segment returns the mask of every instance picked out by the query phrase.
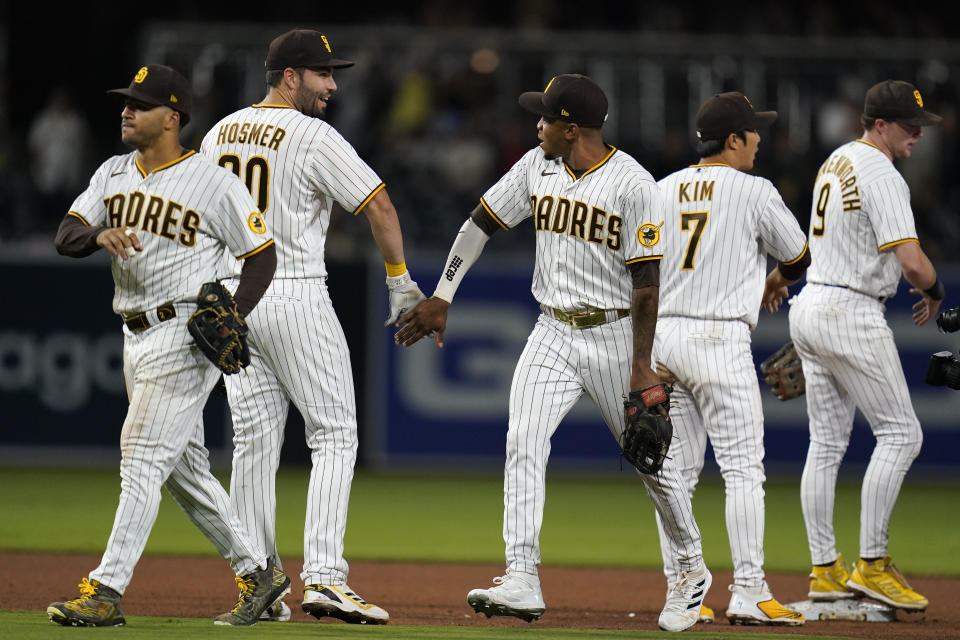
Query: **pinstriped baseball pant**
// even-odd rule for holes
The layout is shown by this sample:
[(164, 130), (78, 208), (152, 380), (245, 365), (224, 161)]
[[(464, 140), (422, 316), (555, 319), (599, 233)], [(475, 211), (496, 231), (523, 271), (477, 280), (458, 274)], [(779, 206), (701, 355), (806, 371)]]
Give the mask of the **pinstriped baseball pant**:
[(135, 335), (124, 327), (124, 371), (130, 404), (120, 437), (121, 453), (121, 493), (112, 531), (100, 564), (89, 576), (123, 594), (128, 585), (158, 513), (162, 485), (166, 487), (183, 511), (229, 562), (237, 575), (244, 575), (265, 564), (264, 554), (257, 552), (232, 509), (226, 491), (210, 471), (207, 451), (204, 446), (202, 411), (219, 372), (196, 348), (186, 328), (187, 312)]
[(276, 477), (290, 402), (294, 402), (304, 419), (306, 440), (310, 449), (312, 463), (305, 518), (303, 584), (341, 584), (347, 580), (348, 566), (343, 553), (349, 499), (358, 444), (354, 388), (349, 353), (343, 331), (334, 311), (324, 279), (275, 279), (247, 319), (250, 329), (251, 363), (241, 374), (225, 378), (234, 425), (234, 454), (230, 498), (254, 541), (267, 555), (276, 557)]
[[(670, 416), (674, 430), (674, 438), (669, 455), (674, 457), (689, 495), (693, 495), (702, 469), (708, 435), (724, 481), (726, 525), (733, 564), (733, 579), (735, 584), (749, 587), (760, 586), (764, 580), (764, 535), (765, 519), (763, 417), (759, 386), (751, 351), (749, 325), (739, 320), (719, 321), (680, 317), (662, 317), (658, 319), (653, 348), (654, 359), (664, 364), (678, 379), (672, 395)], [(665, 575), (670, 586), (680, 577), (675, 554), (658, 518)]]
[[(528, 340), (516, 367), (511, 387), (504, 481), (504, 534), (508, 573), (536, 574), (541, 560), (539, 542), (545, 499), (545, 474), (550, 451), (550, 440), (562, 420), (585, 392), (593, 400), (609, 430), (618, 441), (624, 427), (623, 400), (629, 390), (630, 362), (632, 351), (632, 322), (629, 318), (586, 329), (576, 329), (541, 314)], [(684, 570), (696, 568), (701, 562), (700, 532), (693, 516), (690, 500), (672, 461), (668, 460), (661, 472), (654, 477), (638, 474), (654, 504), (676, 549), (677, 563)]]
[(806, 385), (806, 398), (810, 427), (810, 442), (801, 482), (801, 500), (813, 565), (834, 562), (838, 554), (833, 524), (836, 481), (842, 458), (849, 444), (856, 408), (866, 417), (876, 441), (861, 487), (860, 557), (881, 557), (887, 554), (890, 519), (905, 476), (922, 445), (922, 431), (910, 400), (909, 392), (893, 335), (884, 318), (885, 305), (869, 296), (846, 289), (808, 283), (792, 302), (789, 315), (791, 336), (801, 358)]

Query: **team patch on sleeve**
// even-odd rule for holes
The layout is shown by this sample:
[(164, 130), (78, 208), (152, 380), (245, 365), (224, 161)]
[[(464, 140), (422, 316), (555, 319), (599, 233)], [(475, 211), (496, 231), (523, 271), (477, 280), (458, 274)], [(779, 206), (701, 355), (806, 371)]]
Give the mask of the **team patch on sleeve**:
[(261, 213), (258, 211), (249, 215), (247, 220), (250, 230), (259, 235), (264, 235), (267, 231), (267, 227), (262, 217)]
[(644, 223), (638, 228), (637, 235), (639, 243), (645, 247), (655, 247), (660, 241), (661, 233), (661, 229), (664, 223), (662, 220), (659, 224), (655, 225), (651, 223)]

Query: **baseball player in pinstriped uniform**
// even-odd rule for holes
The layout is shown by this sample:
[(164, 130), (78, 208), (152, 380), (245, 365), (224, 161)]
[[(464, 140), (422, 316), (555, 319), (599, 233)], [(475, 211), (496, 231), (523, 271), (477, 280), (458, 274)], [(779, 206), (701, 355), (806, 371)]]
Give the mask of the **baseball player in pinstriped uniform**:
[[(653, 350), (658, 369), (666, 369), (675, 380), (671, 413), (676, 439), (671, 450), (692, 498), (703, 464), (708, 435), (726, 487), (726, 521), (734, 568), (731, 602), (725, 615), (734, 623), (796, 625), (804, 623), (803, 614), (783, 607), (775, 600), (764, 579), (763, 560), (764, 507), (763, 426), (760, 391), (750, 345), (750, 333), (756, 324), (761, 303), (773, 312), (786, 294), (786, 286), (800, 279), (810, 260), (803, 231), (771, 182), (750, 174), (761, 137), (757, 129), (771, 125), (777, 112), (755, 112), (747, 97), (737, 91), (713, 95), (700, 108), (696, 121), (700, 162), (664, 178), (658, 183), (664, 198), (664, 225), (650, 233), (659, 233), (663, 249), (660, 305)], [(669, 536), (660, 528), (667, 584), (673, 584), (679, 573)], [(768, 253), (780, 262), (764, 280)], [(702, 611), (705, 621), (712, 618), (711, 612)]]
[[(225, 378), (235, 431), (231, 499), (257, 545), (278, 562), (275, 525), (275, 479), (290, 401), (294, 402), (303, 416), (312, 463), (304, 537), (304, 610), (317, 617), (333, 616), (352, 623), (386, 623), (390, 617), (384, 609), (366, 602), (347, 585), (348, 564), (343, 557), (343, 544), (357, 445), (355, 397), (348, 348), (327, 291), (324, 246), (334, 201), (355, 214), (365, 213), (386, 264), (390, 309), (387, 326), (424, 297), (405, 268), (401, 229), (396, 212), (379, 177), (333, 127), (319, 118), (336, 86), (332, 71), (354, 63), (334, 58), (327, 36), (312, 30), (292, 30), (271, 41), (266, 60), (268, 90), (263, 102), (233, 113), (214, 125), (203, 140), (201, 151), (244, 178), (269, 223), (277, 241), (278, 267), (272, 284), (249, 319), (251, 362), (244, 375)], [(275, 620), (290, 619), (289, 607), (279, 600), (265, 616)]]
[[(644, 241), (644, 230), (663, 224), (661, 195), (651, 175), (631, 157), (604, 142), (600, 130), (607, 114), (607, 99), (598, 85), (585, 76), (571, 74), (554, 77), (543, 92), (522, 93), (519, 104), (542, 117), (537, 126), (541, 144), (524, 155), (482, 198), (456, 238), (434, 296), (400, 318), (396, 341), (406, 347), (433, 330), (440, 347), (448, 308), (458, 285), (492, 233), (501, 228), (508, 229), (533, 216), (537, 256), (531, 291), (543, 309), (516, 367), (510, 392), (503, 524), (507, 566), (505, 575), (494, 579), (495, 587), (470, 591), (466, 600), (478, 612), (519, 617), (529, 621), (540, 617), (545, 608), (538, 575), (539, 539), (545, 496), (545, 475), (552, 435), (571, 408), (586, 393), (594, 402), (617, 441), (624, 429), (623, 399), (629, 390), (664, 391), (649, 364), (658, 297), (660, 249), (656, 241)], [(693, 626), (712, 577), (701, 559), (700, 536), (687, 492), (672, 461), (668, 460), (657, 476), (640, 475), (675, 549), (680, 572), (658, 621), (662, 629), (677, 631)]]
[(188, 120), (192, 99), (186, 79), (169, 67), (152, 65), (141, 68), (128, 88), (110, 91), (125, 96), (121, 130), (123, 140), (137, 151), (110, 158), (99, 167), (86, 190), (75, 201), (59, 228), (55, 244), (60, 254), (82, 258), (103, 247), (113, 256), (112, 271), (116, 288), (112, 309), (124, 318), (124, 372), (130, 405), (121, 433), (121, 493), (112, 531), (100, 564), (81, 584), (81, 597), (46, 609), (52, 620), (65, 625), (106, 626), (125, 624), (118, 602), (129, 583), (157, 515), (162, 484), (235, 570), (243, 593), (234, 610), (216, 617), (216, 624), (253, 625), (261, 614), (289, 585), (289, 580), (249, 538), (231, 507), (226, 491), (211, 473), (203, 440), (202, 409), (220, 373), (196, 347), (186, 328), (202, 283), (214, 280), (225, 248), (245, 262), (236, 300), (241, 316), (250, 312), (267, 287), (277, 262), (272, 238), (247, 190), (231, 173), (179, 145), (179, 130)]
[[(861, 122), (865, 129), (863, 137), (837, 148), (820, 168), (814, 187), (809, 240), (813, 261), (807, 275), (807, 284), (791, 303), (789, 332), (802, 361), (810, 426), (810, 443), (801, 483), (801, 499), (813, 566), (809, 597), (815, 600), (835, 600), (859, 593), (905, 610), (925, 610), (929, 600), (912, 589), (887, 555), (889, 521), (905, 475), (921, 447), (922, 432), (910, 400), (907, 384), (892, 333), (884, 318), (885, 300), (895, 293), (902, 273), (920, 299), (913, 306), (913, 321), (920, 326), (935, 316), (945, 292), (933, 267), (918, 243), (907, 184), (891, 161), (909, 157), (925, 126), (936, 124), (941, 118), (923, 109), (922, 95), (908, 82), (888, 80), (874, 85), (867, 93)], [(859, 560), (849, 574), (837, 547), (832, 522), (837, 473), (851, 434), (855, 409), (861, 409), (877, 441), (862, 483)]]

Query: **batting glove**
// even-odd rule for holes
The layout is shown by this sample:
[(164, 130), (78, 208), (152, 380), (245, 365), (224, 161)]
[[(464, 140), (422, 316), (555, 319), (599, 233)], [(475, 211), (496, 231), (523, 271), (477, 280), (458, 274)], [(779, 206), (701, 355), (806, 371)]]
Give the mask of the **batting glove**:
[(389, 315), (383, 326), (389, 326), (395, 323), (399, 317), (425, 299), (425, 295), (419, 289), (416, 282), (411, 279), (408, 271), (399, 276), (392, 277), (388, 276), (386, 282), (389, 292)]

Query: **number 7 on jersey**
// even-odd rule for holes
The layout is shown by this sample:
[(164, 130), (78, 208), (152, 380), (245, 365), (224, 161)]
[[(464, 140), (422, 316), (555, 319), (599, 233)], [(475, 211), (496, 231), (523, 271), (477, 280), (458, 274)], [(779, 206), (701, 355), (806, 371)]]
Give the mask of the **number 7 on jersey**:
[(708, 211), (699, 211), (695, 212), (681, 212), (681, 231), (692, 231), (683, 260), (681, 270), (690, 270), (695, 269), (694, 260), (698, 246), (708, 219)]

